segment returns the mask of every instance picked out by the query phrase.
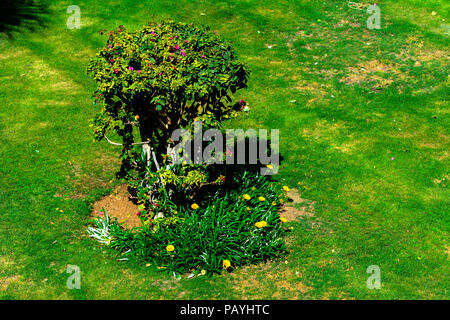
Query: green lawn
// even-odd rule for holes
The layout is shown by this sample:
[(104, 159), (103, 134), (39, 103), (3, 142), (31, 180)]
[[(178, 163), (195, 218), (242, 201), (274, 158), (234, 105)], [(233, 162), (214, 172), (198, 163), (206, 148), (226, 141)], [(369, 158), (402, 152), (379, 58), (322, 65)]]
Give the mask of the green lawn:
[[(255, 0), (101, 1), (81, 0), (76, 3), (81, 9), (81, 29), (68, 30), (66, 25), (68, 1), (53, 0), (43, 23), (30, 30), (24, 26), (0, 39), (0, 299), (449, 299), (449, 293), (449, 127), (449, 3), (443, 0), (380, 1), (382, 30), (370, 30), (366, 28), (367, 12), (348, 7), (347, 1)], [(239, 93), (252, 107), (251, 113), (228, 124), (230, 128), (280, 128), (282, 163), (277, 178), (301, 191), (301, 197), (313, 204), (312, 214), (289, 224), (292, 229), (287, 239), (289, 253), (285, 260), (241, 268), (228, 274), (177, 280), (153, 266), (148, 267), (132, 261), (118, 261), (114, 253), (87, 237), (86, 230), (93, 202), (111, 191), (119, 162), (116, 148), (105, 143), (93, 143), (88, 121), (96, 112), (92, 96), (95, 84), (86, 74), (87, 62), (106, 41), (97, 31), (124, 25), (129, 29), (137, 29), (149, 20), (166, 18), (206, 25), (233, 43), (239, 55), (252, 69), (249, 88)], [(81, 290), (67, 290), (67, 264), (78, 265), (82, 271)], [(381, 270), (381, 290), (368, 290), (366, 268), (377, 264)]]

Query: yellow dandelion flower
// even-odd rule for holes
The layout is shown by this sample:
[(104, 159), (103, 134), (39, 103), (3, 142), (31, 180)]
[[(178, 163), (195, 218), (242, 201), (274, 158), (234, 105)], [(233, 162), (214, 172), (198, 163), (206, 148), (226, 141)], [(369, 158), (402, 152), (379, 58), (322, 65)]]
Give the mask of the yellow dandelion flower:
[(273, 206), (276, 206), (277, 204), (274, 200), (272, 203)]
[(267, 200), (263, 197), (261, 195), (258, 199), (260, 200), (258, 201), (263, 201)]
[(248, 212), (249, 211), (252, 209), (249, 207), (246, 208)]
[(195, 210), (199, 208), (199, 206), (195, 203), (191, 205), (191, 208)]
[(283, 186), (283, 190), (287, 192), (291, 190), (290, 189), (288, 186)]
[(136, 115), (135, 118), (136, 121), (139, 120), (139, 115)]
[(271, 164), (267, 164), (266, 166), (267, 168), (272, 169), (273, 167)]
[(167, 251), (170, 252), (174, 251), (175, 249), (176, 248), (172, 245), (168, 245), (166, 248)]
[(60, 211), (61, 213), (64, 212), (62, 209)]
[(231, 262), (228, 260), (223, 260), (223, 268), (226, 269), (230, 267), (231, 266)]
[(251, 196), (247, 194), (244, 194), (243, 197), (245, 200), (250, 200), (251, 198)]
[(267, 226), (267, 222), (265, 221), (258, 221), (260, 222), (256, 222), (255, 225), (257, 228), (262, 228)]
[(252, 187), (251, 190), (254, 191), (257, 189), (254, 187)]
[(288, 220), (284, 217), (280, 217), (280, 221), (283, 223), (286, 223), (287, 221)]
[(206, 270), (201, 270), (201, 275), (206, 275)]

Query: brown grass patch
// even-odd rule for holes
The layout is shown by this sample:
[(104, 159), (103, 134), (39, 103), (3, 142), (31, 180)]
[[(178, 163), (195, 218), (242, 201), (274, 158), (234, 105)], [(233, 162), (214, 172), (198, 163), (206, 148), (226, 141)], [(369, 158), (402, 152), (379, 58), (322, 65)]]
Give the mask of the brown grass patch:
[(364, 138), (357, 139), (352, 136), (349, 136), (350, 140), (347, 141), (339, 145), (335, 143), (331, 143), (334, 148), (335, 149), (343, 153), (348, 154), (354, 154), (361, 151), (361, 148), (365, 149), (370, 147), (372, 145), (373, 139), (366, 137), (362, 137)]
[(334, 30), (335, 29), (339, 27), (342, 27), (346, 25), (351, 27), (354, 28), (360, 27), (362, 25), (359, 23), (354, 22), (347, 20), (345, 20), (341, 19), (338, 23), (333, 25)]
[[(0, 291), (6, 291), (9, 285), (14, 284), (20, 284), (22, 279), (20, 275), (6, 275), (4, 274), (8, 269), (10, 273), (11, 272), (13, 268), (17, 266), (17, 265), (14, 260), (10, 257), (5, 256), (1, 256), (0, 259)], [(21, 268), (19, 265), (19, 269)]]
[(302, 79), (300, 79), (291, 89), (297, 90), (301, 92), (306, 94), (307, 93), (322, 97), (326, 95), (327, 94), (329, 89), (327, 85), (318, 83), (318, 82), (309, 81)]
[(75, 84), (74, 82), (64, 81), (61, 81), (54, 83), (49, 87), (54, 91), (67, 91), (79, 89), (79, 85)]
[(332, 121), (332, 122), (324, 120), (317, 120), (314, 126), (310, 128), (303, 128), (300, 133), (303, 138), (308, 139), (313, 139), (318, 140), (332, 144), (335, 140), (336, 136), (340, 135), (344, 131), (346, 130), (347, 126), (345, 121)]
[(416, 56), (415, 55), (415, 59), (421, 62), (425, 62), (439, 60), (443, 59), (448, 61), (449, 57), (448, 52), (434, 49), (435, 50), (420, 50)]
[(425, 63), (432, 61), (439, 61), (448, 64), (450, 56), (448, 52), (443, 50), (428, 48), (429, 49), (424, 48), (424, 41), (412, 40), (409, 43), (410, 47), (405, 48), (400, 51), (400, 53), (396, 54), (396, 57), (404, 62), (410, 59), (414, 61), (414, 66), (420, 66)]
[(259, 15), (267, 17), (277, 17), (277, 19), (285, 19), (289, 17), (289, 14), (284, 11), (277, 9), (272, 9), (265, 7), (260, 7), (256, 8), (256, 11)]
[(298, 217), (305, 216), (314, 216), (314, 203), (308, 200), (304, 199), (300, 197), (297, 189), (291, 189), (287, 194), (290, 200), (290, 201), (285, 207), (281, 209), (279, 213), (281, 217), (285, 217), (289, 221), (295, 221)]
[(18, 50), (14, 48), (15, 49), (10, 49), (7, 51), (2, 52), (4, 53), (0, 53), (0, 60), (4, 60), (9, 59), (16, 58), (28, 53), (28, 51), (22, 50)]
[(436, 184), (441, 184), (443, 181), (444, 183), (450, 180), (450, 176), (449, 174), (445, 174), (443, 177), (434, 179), (433, 182)]
[(275, 61), (270, 61), (270, 64), (273, 65), (280, 65), (284, 62), (280, 60), (273, 60)]
[(246, 266), (236, 269), (233, 273), (226, 275), (227, 279), (244, 299), (265, 299), (269, 296), (274, 299), (297, 299), (301, 298), (309, 291), (313, 288), (303, 284), (300, 272), (295, 273), (284, 264), (268, 261), (270, 262)]
[(10, 284), (15, 284), (20, 283), (21, 277), (20, 275), (15, 275), (11, 276), (5, 277), (0, 277), (0, 290), (5, 292)]
[(394, 65), (385, 64), (377, 60), (371, 60), (371, 61), (363, 63), (358, 64), (357, 67), (347, 67), (348, 75), (339, 81), (351, 85), (357, 84), (360, 85), (364, 85), (370, 83), (372, 89), (379, 89), (386, 88), (394, 82), (394, 79), (400, 79), (402, 80), (406, 78), (406, 74), (402, 74)]

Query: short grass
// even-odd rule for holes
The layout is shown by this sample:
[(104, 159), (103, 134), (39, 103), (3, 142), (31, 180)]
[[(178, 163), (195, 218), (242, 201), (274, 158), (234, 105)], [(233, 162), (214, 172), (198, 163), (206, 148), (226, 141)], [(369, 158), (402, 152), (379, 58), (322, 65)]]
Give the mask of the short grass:
[[(24, 26), (10, 30), (10, 39), (3, 35), (0, 47), (0, 299), (390, 299), (449, 299), (449, 293), (449, 109), (448, 2), (443, 0), (381, 1), (382, 30), (367, 30), (365, 11), (350, 8), (345, 1), (256, 0), (100, 1), (80, 1), (82, 28), (74, 31), (66, 28), (67, 8), (72, 2), (52, 0), (42, 24), (30, 30)], [(314, 203), (314, 213), (289, 224), (292, 229), (287, 240), (290, 253), (285, 260), (242, 268), (228, 274), (177, 280), (153, 266), (147, 267), (136, 262), (119, 262), (114, 254), (86, 236), (91, 204), (112, 190), (114, 173), (118, 165), (115, 147), (93, 142), (87, 121), (97, 112), (91, 97), (95, 84), (84, 74), (88, 61), (106, 40), (97, 31), (124, 25), (131, 29), (140, 27), (149, 20), (169, 18), (206, 25), (233, 43), (240, 56), (253, 70), (249, 88), (239, 93), (253, 106), (250, 115), (229, 123), (229, 127), (278, 128), (281, 134), (281, 152), (284, 158), (278, 178), (301, 191), (301, 197)], [(78, 265), (82, 272), (81, 290), (67, 290), (67, 264)], [(382, 286), (380, 290), (368, 290), (366, 268), (371, 265), (380, 266)]]

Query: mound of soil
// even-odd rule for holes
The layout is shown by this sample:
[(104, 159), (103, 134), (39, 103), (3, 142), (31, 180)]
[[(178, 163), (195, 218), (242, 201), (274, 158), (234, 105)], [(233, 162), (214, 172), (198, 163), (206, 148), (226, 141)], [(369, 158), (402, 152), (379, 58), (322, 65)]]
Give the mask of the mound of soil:
[(92, 216), (97, 217), (100, 213), (103, 207), (111, 217), (116, 217), (118, 221), (125, 224), (129, 228), (140, 226), (141, 222), (137, 214), (139, 211), (138, 206), (131, 201), (129, 192), (126, 184), (123, 184), (116, 187), (112, 193), (104, 197), (100, 200), (94, 203), (93, 207)]

